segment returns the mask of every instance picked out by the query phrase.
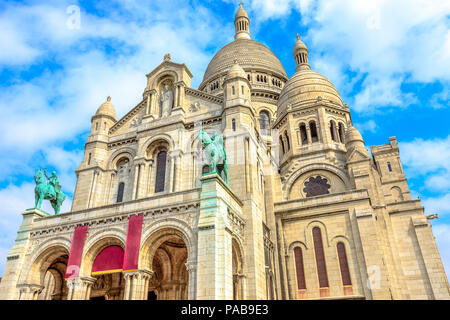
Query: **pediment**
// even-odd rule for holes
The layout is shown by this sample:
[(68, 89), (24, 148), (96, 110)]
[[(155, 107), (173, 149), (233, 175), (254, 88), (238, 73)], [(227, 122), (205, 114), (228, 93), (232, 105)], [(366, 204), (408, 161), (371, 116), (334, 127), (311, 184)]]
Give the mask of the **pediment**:
[(146, 104), (143, 100), (120, 119), (110, 128), (109, 133), (112, 136), (114, 136), (132, 131), (139, 125), (142, 120), (142, 117), (145, 111)]
[(368, 160), (370, 159), (370, 156), (361, 151), (357, 149), (353, 149), (353, 150), (347, 160), (347, 163), (351, 162), (355, 162), (359, 161)]

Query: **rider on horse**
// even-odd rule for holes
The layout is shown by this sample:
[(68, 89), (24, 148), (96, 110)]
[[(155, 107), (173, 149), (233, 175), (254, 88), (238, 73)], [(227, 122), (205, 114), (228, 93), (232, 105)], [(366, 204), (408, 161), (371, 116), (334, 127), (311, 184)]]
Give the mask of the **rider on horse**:
[(60, 187), (58, 176), (57, 178), (56, 173), (57, 172), (53, 171), (51, 176), (49, 178), (45, 170), (44, 168), (44, 174), (49, 181), (49, 183), (54, 189), (56, 194), (60, 192), (61, 190), (61, 185)]

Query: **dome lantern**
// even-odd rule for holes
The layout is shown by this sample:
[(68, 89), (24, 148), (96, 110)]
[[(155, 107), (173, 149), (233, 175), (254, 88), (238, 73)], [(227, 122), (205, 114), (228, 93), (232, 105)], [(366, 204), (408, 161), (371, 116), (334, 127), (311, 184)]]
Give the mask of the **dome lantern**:
[(293, 53), (296, 63), (296, 70), (297, 72), (301, 70), (310, 70), (310, 67), (308, 61), (308, 50), (306, 46), (300, 39), (300, 37), (298, 33), (297, 36), (297, 41), (294, 47), (294, 51)]
[(245, 11), (242, 6), (243, 4), (242, 0), (239, 4), (240, 6), (235, 16), (235, 21), (234, 21), (236, 33), (235, 34), (235, 40), (242, 39), (251, 39), (249, 28), (250, 20), (246, 11)]

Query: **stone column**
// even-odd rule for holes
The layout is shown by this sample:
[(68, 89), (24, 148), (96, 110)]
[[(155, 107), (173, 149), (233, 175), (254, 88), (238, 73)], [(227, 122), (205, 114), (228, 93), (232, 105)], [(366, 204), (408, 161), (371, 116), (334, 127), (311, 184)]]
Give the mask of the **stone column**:
[(80, 277), (76, 278), (67, 279), (67, 283), (68, 291), (67, 300), (90, 300), (91, 289), (97, 278), (89, 277)]
[(311, 144), (312, 143), (312, 139), (310, 129), (309, 124), (304, 125), (306, 126), (307, 142), (307, 144)]
[(153, 172), (154, 162), (156, 162), (152, 159), (150, 159), (148, 164), (147, 181), (146, 191), (146, 195), (149, 195), (153, 193), (152, 189), (152, 187), (154, 191), (153, 176)]
[(188, 295), (187, 299), (190, 300), (195, 300), (196, 298), (197, 270), (197, 262), (195, 261), (189, 261), (185, 263), (188, 273)]
[(124, 272), (125, 283), (124, 300), (147, 300), (148, 296), (148, 288), (151, 277), (153, 275), (153, 271), (147, 270), (138, 270), (134, 271)]
[(92, 184), (89, 196), (89, 199), (88, 208), (95, 206), (96, 190), (98, 182), (98, 178), (100, 173), (99, 170), (94, 170)]
[(44, 286), (36, 284), (21, 284), (16, 287), (18, 288), (20, 293), (19, 296), (19, 300), (37, 300), (38, 297), (44, 288)]

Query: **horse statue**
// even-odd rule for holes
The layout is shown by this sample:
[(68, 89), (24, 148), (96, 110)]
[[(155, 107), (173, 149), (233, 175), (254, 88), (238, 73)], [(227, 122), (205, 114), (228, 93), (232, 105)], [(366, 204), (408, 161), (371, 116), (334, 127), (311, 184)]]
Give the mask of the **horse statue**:
[[(59, 214), (61, 205), (67, 196), (61, 191), (61, 187), (59, 184), (59, 180), (54, 171), (52, 173), (51, 177), (48, 177), (46, 171), (39, 168), (36, 172), (34, 177), (36, 185), (35, 190), (35, 208), (40, 209), (42, 204), (42, 200), (49, 200), (56, 214), (54, 215)], [(44, 179), (47, 178), (48, 182)]]
[(228, 185), (228, 163), (225, 149), (224, 144), (223, 135), (218, 135), (216, 131), (212, 137), (211, 137), (206, 133), (203, 127), (199, 134), (199, 139), (202, 144), (208, 164), (210, 173), (216, 172), (221, 178), (223, 172), (226, 184)]

